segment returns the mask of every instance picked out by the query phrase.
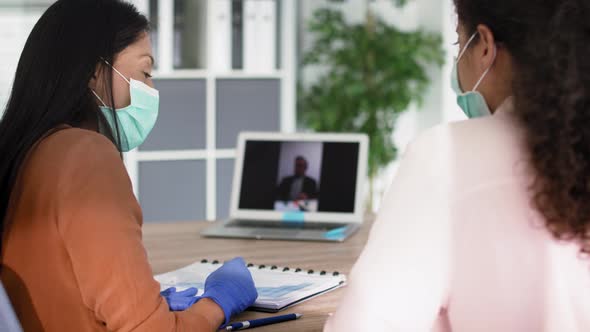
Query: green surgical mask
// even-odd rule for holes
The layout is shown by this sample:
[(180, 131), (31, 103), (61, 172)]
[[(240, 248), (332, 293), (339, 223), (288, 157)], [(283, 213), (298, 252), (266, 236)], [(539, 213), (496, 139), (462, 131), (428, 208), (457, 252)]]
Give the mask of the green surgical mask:
[(476, 31), (467, 42), (464, 48), (460, 53), (458, 57), (454, 62), (454, 66), (452, 72), (451, 85), (454, 91), (457, 95), (457, 103), (461, 108), (468, 118), (476, 118), (491, 115), (491, 112), (485, 99), (480, 92), (476, 91), (490, 70), (495, 60), (497, 50), (494, 46), (494, 59), (491, 65), (486, 70), (476, 84), (472, 91), (464, 92), (460, 85), (458, 71), (458, 63), (471, 43), (479, 33)]
[[(159, 109), (159, 91), (150, 87), (144, 83), (133, 79), (129, 80), (115, 68), (111, 66), (130, 86), (130, 90), (131, 104), (124, 108), (115, 110), (115, 114), (119, 127), (121, 146), (122, 152), (128, 152), (138, 147), (144, 142), (156, 123)], [(97, 98), (104, 104), (100, 108), (108, 123), (114, 135), (117, 135), (113, 113), (110, 107), (108, 107), (96, 93), (92, 91)], [(105, 61), (109, 66), (111, 65)]]

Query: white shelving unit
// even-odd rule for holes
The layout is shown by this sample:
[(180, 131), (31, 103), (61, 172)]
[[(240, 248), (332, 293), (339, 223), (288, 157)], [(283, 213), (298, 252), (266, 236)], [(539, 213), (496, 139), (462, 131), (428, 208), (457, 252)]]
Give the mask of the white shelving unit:
[[(213, 221), (218, 217), (217, 204), (217, 160), (233, 160), (235, 156), (235, 149), (219, 149), (217, 143), (217, 93), (216, 88), (219, 80), (241, 80), (274, 79), (280, 81), (280, 107), (279, 114), (280, 124), (279, 129), (284, 132), (293, 132), (296, 127), (296, 48), (296, 0), (281, 0), (279, 16), (277, 20), (279, 26), (280, 35), (278, 39), (280, 47), (280, 59), (281, 68), (271, 73), (253, 73), (237, 70), (226, 72), (218, 72), (209, 69), (207, 64), (203, 69), (174, 69), (174, 0), (151, 0), (158, 1), (157, 24), (157, 55), (158, 69), (153, 75), (155, 79), (181, 80), (186, 79), (199, 79), (206, 82), (206, 145), (204, 149), (151, 151), (135, 150), (125, 154), (125, 162), (134, 187), (134, 191), (141, 202), (140, 191), (139, 165), (143, 162), (164, 161), (204, 161), (206, 165), (206, 220)], [(207, 30), (205, 48), (209, 50), (212, 39), (217, 37), (212, 27), (213, 21), (210, 4), (215, 0), (193, 0), (203, 1), (207, 9), (206, 30)], [(131, 0), (141, 12), (150, 17), (150, 0), (135, 0)], [(207, 54), (207, 59), (211, 59), (212, 54)], [(167, 112), (164, 108), (160, 112)]]

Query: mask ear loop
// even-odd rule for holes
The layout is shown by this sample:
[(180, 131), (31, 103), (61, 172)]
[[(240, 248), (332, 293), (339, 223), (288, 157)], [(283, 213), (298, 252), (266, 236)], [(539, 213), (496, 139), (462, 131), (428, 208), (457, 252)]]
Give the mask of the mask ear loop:
[(119, 75), (129, 84), (130, 84), (130, 80), (129, 80), (119, 71), (112, 65), (106, 60), (104, 59), (102, 60), (108, 65)]
[(91, 91), (94, 95), (103, 105), (103, 106), (108, 108), (108, 106), (106, 104), (99, 96), (95, 91), (91, 89)]
[(474, 87), (472, 91), (476, 91), (479, 86), (487, 75), (491, 69), (494, 63), (497, 56), (497, 47), (494, 43), (494, 49), (492, 62), (490, 65), (483, 74)]
[[(460, 51), (458, 56), (454, 58), (456, 69), (454, 70), (458, 70), (458, 66), (460, 60), (463, 56), (467, 50), (470, 45), (478, 34), (478, 33), (477, 29), (471, 36), (466, 43), (462, 50)], [(464, 93), (465, 93), (463, 89), (463, 88), (460, 87), (461, 92)], [(459, 81), (459, 86), (461, 85)], [(459, 80), (458, 76), (457, 79), (458, 80)]]
[[(129, 80), (123, 75), (106, 60), (105, 59), (101, 57), (101, 60), (111, 67), (114, 70), (128, 83), (130, 84)], [(91, 89), (91, 91), (94, 95), (103, 105), (105, 107), (109, 108), (106, 104), (95, 91)]]
[(468, 48), (469, 46), (478, 34), (478, 31), (475, 31), (467, 42), (465, 46), (458, 56), (456, 61), (458, 62), (462, 57)]

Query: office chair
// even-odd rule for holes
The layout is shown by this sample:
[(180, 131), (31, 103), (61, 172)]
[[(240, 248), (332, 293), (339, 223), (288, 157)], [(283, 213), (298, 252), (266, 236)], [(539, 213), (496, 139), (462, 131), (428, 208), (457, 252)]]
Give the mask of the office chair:
[(21, 326), (17, 319), (9, 299), (0, 281), (0, 332), (22, 332)]

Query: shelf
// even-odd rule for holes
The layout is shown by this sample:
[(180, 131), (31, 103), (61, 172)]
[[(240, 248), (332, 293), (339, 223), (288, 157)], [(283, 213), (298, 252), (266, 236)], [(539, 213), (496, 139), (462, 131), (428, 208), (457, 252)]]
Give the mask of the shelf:
[(164, 72), (154, 71), (152, 74), (154, 79), (205, 79), (210, 76), (210, 72), (204, 70), (198, 69), (193, 70), (176, 70), (168, 72)]
[(224, 73), (214, 73), (213, 76), (218, 79), (280, 79), (284, 77), (284, 71), (278, 71), (266, 73), (261, 73), (247, 72), (240, 70), (233, 71)]
[(284, 78), (284, 71), (277, 71), (266, 73), (262, 73), (246, 72), (242, 70), (238, 70), (222, 73), (206, 70), (196, 69), (198, 70), (175, 70), (168, 72), (162, 72), (154, 71), (153, 74), (154, 79), (205, 79), (209, 78), (218, 79), (280, 79)]
[(212, 151), (202, 150), (176, 150), (154, 151), (136, 151), (135, 157), (138, 162), (159, 161), (169, 161), (192, 160), (221, 159), (235, 159), (237, 151), (234, 149), (219, 149)]
[[(218, 213), (226, 213), (227, 207), (217, 202), (228, 202), (233, 172), (233, 163), (236, 157), (235, 136), (239, 131), (253, 129), (291, 132), (295, 130), (296, 78), (297, 0), (277, 0), (276, 30), (273, 36), (265, 39), (260, 31), (267, 32), (271, 30), (260, 29), (260, 19), (257, 23), (234, 20), (242, 9), (232, 0), (129, 0), (151, 19), (152, 27), (151, 35), (157, 65), (152, 74), (162, 93), (162, 116), (159, 120), (162, 125), (150, 137), (159, 144), (147, 144), (143, 148), (125, 154), (125, 161), (135, 192), (147, 211), (159, 211), (156, 202), (170, 198), (161, 196), (149, 196), (154, 192), (149, 190), (150, 179), (164, 179), (168, 175), (166, 169), (184, 169), (187, 174), (204, 173), (205, 181), (198, 186), (204, 190), (206, 205), (199, 208), (206, 210), (206, 219), (215, 220)], [(227, 11), (227, 3), (231, 4), (232, 21), (230, 26), (219, 13)], [(256, 29), (254, 40), (246, 38), (246, 28)], [(260, 40), (269, 40), (274, 44), (274, 55), (264, 51), (273, 49)], [(271, 8), (257, 4), (259, 20), (263, 9)], [(214, 56), (219, 54), (231, 55), (231, 63), (227, 64), (227, 58)], [(260, 66), (260, 59), (267, 60), (273, 66)], [(255, 52), (247, 52), (245, 45), (256, 46)], [(173, 218), (178, 209), (171, 209), (169, 219)], [(185, 136), (193, 137), (194, 141), (189, 145)], [(144, 170), (144, 179), (140, 181), (140, 168)], [(159, 170), (159, 172), (145, 174), (146, 170)], [(180, 208), (187, 208), (187, 202), (182, 202)], [(245, 53), (250, 54), (250, 62), (246, 61)], [(198, 195), (190, 193), (197, 200)], [(276, 56), (276, 61), (268, 60)], [(250, 1), (250, 6), (257, 1)]]
[(202, 160), (207, 159), (208, 154), (206, 150), (168, 150), (164, 151), (138, 151), (136, 155), (137, 161), (141, 162), (150, 161), (164, 161), (187, 160)]

